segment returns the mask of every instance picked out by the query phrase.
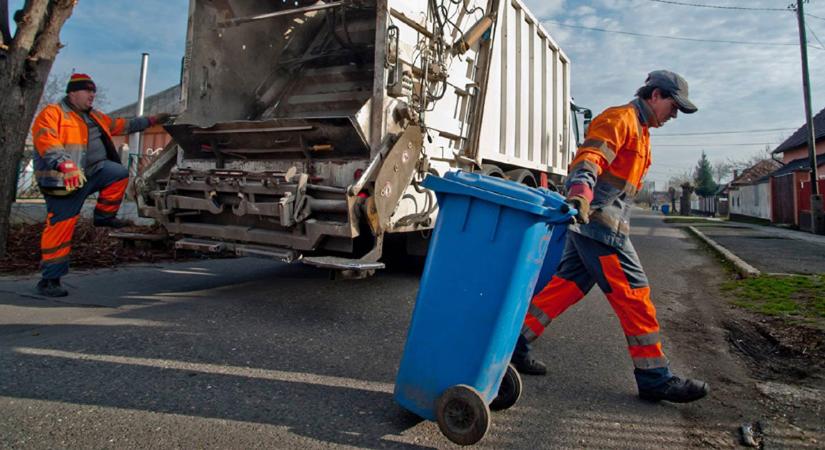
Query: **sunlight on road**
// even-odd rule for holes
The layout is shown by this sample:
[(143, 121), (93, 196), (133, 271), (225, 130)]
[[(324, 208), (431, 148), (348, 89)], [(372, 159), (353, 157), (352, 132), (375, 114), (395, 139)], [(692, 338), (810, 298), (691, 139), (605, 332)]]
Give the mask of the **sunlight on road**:
[(179, 270), (163, 269), (159, 272), (178, 275), (195, 275), (215, 277), (217, 275), (213, 273), (206, 273), (199, 271), (189, 271)]
[(12, 351), (26, 355), (43, 356), (76, 360), (159, 368), (198, 372), (210, 374), (228, 375), (283, 382), (290, 382), (341, 388), (355, 389), (381, 393), (392, 393), (394, 384), (375, 382), (340, 377), (326, 376), (314, 374), (222, 365), (184, 362), (172, 360), (89, 354), (46, 349), (23, 347), (15, 347)]

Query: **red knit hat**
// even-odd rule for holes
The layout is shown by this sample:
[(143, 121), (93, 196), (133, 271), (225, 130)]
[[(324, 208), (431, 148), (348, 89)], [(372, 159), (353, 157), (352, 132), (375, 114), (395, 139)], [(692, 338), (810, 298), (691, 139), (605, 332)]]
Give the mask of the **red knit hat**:
[(89, 75), (80, 73), (73, 73), (66, 87), (66, 93), (81, 90), (89, 90), (96, 93), (96, 86)]

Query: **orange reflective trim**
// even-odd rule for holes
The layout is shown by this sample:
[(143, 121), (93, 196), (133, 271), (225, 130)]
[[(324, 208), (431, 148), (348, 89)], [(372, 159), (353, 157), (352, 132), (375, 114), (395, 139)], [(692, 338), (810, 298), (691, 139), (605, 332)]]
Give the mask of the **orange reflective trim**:
[(70, 253), (72, 237), (75, 226), (78, 219), (78, 216), (52, 224), (53, 213), (48, 213), (47, 220), (41, 239), (41, 245), (42, 259), (45, 261), (65, 257)]
[(33, 144), (40, 155), (44, 155), (46, 151), (65, 148), (69, 151), (75, 148), (82, 150), (86, 149), (88, 134), (87, 126), (81, 117), (73, 112), (65, 114), (59, 104), (51, 104), (42, 110), (36, 117), (32, 126)]
[(532, 339), (534, 339), (544, 333), (545, 327), (541, 324), (539, 320), (528, 313), (524, 323), (524, 326), (528, 327), (532, 332), (535, 337)]
[(630, 287), (617, 255), (613, 254), (599, 257), (603, 273), (611, 289), (610, 293), (606, 295), (619, 319), (625, 334), (632, 336), (658, 332), (659, 328), (655, 308), (650, 299), (650, 287), (644, 287), (636, 289)]
[(66, 247), (72, 246), (71, 245), (71, 241), (68, 241), (56, 247), (50, 248), (41, 248), (41, 253), (45, 255), (46, 254), (51, 254), (56, 252)]
[(100, 191), (99, 200), (103, 200), (105, 204), (112, 204), (115, 202), (120, 203), (124, 195), (129, 180), (125, 178), (107, 186)]
[(43, 263), (47, 263), (54, 262), (54, 260), (63, 259), (69, 256), (71, 252), (71, 244), (55, 252), (46, 254), (46, 253), (42, 254), (41, 260)]
[(105, 205), (97, 204), (95, 208), (95, 210), (103, 213), (112, 214), (116, 214), (119, 209), (119, 205)]
[(629, 352), (632, 358), (659, 358), (665, 355), (664, 354), (662, 348), (661, 343), (658, 343), (654, 345), (644, 346), (632, 346), (628, 347)]
[(543, 311), (550, 319), (554, 319), (564, 312), (568, 308), (584, 297), (584, 294), (574, 282), (561, 278), (557, 276), (553, 276), (550, 282), (539, 293), (535, 295), (531, 301), (532, 305)]

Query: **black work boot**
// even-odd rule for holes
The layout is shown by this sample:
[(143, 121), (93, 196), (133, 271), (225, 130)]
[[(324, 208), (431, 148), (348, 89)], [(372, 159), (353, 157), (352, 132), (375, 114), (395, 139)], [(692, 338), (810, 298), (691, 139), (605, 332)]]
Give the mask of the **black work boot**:
[(676, 403), (686, 403), (701, 399), (707, 395), (709, 391), (709, 387), (707, 383), (701, 380), (685, 379), (674, 376), (666, 382), (656, 387), (652, 388), (639, 389), (639, 397), (644, 400), (651, 401), (659, 401), (663, 400)]
[(533, 358), (530, 354), (530, 347), (527, 339), (522, 336), (519, 336), (514, 352), (511, 358), (511, 362), (519, 373), (527, 375), (546, 375), (547, 369), (545, 364)]
[(37, 292), (41, 295), (49, 297), (63, 297), (68, 295), (68, 292), (65, 288), (61, 287), (59, 278), (57, 279), (41, 279), (36, 286)]
[(94, 226), (99, 227), (106, 227), (118, 229), (132, 225), (128, 222), (114, 217), (110, 217), (112, 218), (107, 218), (103, 219), (97, 218), (94, 219)]

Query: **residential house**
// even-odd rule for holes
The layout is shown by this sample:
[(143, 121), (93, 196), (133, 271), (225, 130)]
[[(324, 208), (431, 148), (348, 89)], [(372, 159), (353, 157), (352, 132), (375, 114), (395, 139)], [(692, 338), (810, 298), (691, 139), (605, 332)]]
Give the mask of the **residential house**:
[[(772, 153), (776, 155), (781, 154), (784, 167), (771, 174), (770, 187), (772, 201), (771, 220), (775, 223), (792, 225), (804, 230), (810, 230), (810, 196), (811, 192), (810, 177), (811, 169), (807, 145), (808, 129), (807, 124), (801, 127), (792, 135), (777, 147)], [(820, 194), (825, 190), (825, 108), (813, 117), (813, 124), (815, 136), (815, 150), (817, 155), (818, 185)]]
[[(138, 167), (138, 173), (142, 172), (143, 168), (150, 164), (154, 159), (173, 138), (166, 132), (162, 125), (157, 124), (143, 131), (142, 147), (138, 153), (132, 149), (130, 152), (137, 155)], [(174, 114), (179, 114), (182, 110), (182, 105), (180, 99), (180, 85), (176, 85), (153, 95), (144, 98), (144, 116), (148, 116), (163, 112)], [(137, 109), (137, 102), (117, 109), (108, 113), (111, 117), (134, 117)], [(120, 149), (129, 142), (128, 136), (114, 136), (113, 140), (116, 148)], [(125, 163), (132, 165), (132, 161), (126, 161), (126, 155), (121, 155)]]
[(771, 174), (783, 167), (782, 163), (772, 159), (765, 159), (746, 169), (740, 174), (734, 174), (734, 179), (728, 184), (729, 210), (729, 217), (734, 220), (738, 219), (759, 220), (769, 223), (771, 219), (771, 195), (770, 182)]

